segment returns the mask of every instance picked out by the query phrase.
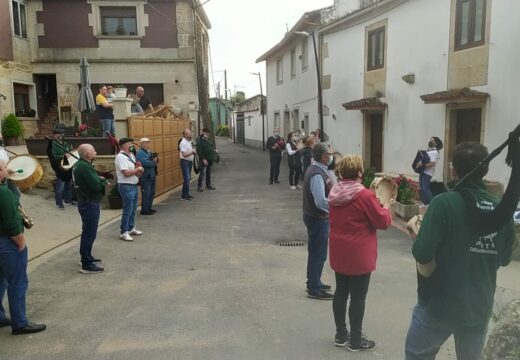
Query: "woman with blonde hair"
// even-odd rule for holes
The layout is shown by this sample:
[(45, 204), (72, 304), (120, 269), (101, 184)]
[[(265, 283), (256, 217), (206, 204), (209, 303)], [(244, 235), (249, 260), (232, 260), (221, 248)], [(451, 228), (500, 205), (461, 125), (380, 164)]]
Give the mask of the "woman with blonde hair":
[[(330, 216), (330, 234), (329, 238), (330, 264), (335, 273), (336, 281), (336, 289), (333, 301), (333, 310), (336, 327), (335, 345), (342, 347), (346, 345), (349, 351), (370, 350), (375, 347), (375, 342), (362, 335), (362, 325), (365, 309), (365, 301), (369, 285), (371, 273), (376, 269), (377, 249), (376, 229), (386, 229), (391, 225), (392, 219), (389, 209), (381, 205), (373, 192), (362, 185), (363, 171), (363, 162), (361, 157), (357, 155), (346, 155), (340, 159), (336, 166), (336, 170), (341, 180), (332, 189), (328, 197)], [(346, 320), (347, 300), (350, 295), (349, 317), (350, 333), (347, 329)]]

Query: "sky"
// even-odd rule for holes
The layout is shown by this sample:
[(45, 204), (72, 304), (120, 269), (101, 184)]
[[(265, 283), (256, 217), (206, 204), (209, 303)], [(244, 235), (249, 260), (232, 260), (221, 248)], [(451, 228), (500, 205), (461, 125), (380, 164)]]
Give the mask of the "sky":
[(224, 70), (227, 70), (228, 88), (232, 93), (243, 90), (248, 98), (260, 93), (258, 77), (249, 73), (254, 72), (261, 72), (264, 95), (266, 91), (265, 74), (265, 62), (255, 64), (257, 59), (281, 40), (284, 36), (288, 28), (292, 28), (305, 12), (332, 5), (334, 0), (211, 0), (203, 5), (212, 26), (209, 32), (211, 61), (213, 70), (210, 63), (210, 96), (214, 97), (218, 82), (221, 82), (221, 94), (224, 98)]

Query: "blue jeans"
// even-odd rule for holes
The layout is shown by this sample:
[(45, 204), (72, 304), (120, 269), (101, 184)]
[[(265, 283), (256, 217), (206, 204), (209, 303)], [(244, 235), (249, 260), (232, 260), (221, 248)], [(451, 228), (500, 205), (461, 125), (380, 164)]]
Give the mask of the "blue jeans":
[(111, 132), (109, 133), (115, 136), (115, 120), (113, 119), (100, 119), (100, 121), (102, 129), (102, 137), (108, 137), (107, 132)]
[(55, 201), (56, 205), (63, 205), (63, 201), (67, 202), (71, 202), (72, 200), (72, 180), (70, 179), (66, 181), (61, 180), (60, 178), (56, 177), (55, 190)]
[(487, 331), (487, 323), (481, 326), (465, 327), (464, 324), (453, 324), (448, 321), (434, 318), (428, 314), (425, 306), (417, 304), (413, 310), (411, 323), (407, 335), (405, 347), (405, 360), (434, 360), (443, 343), (453, 334), (455, 342), (457, 360), (475, 360), (479, 359), (484, 345)]
[(6, 236), (2, 235), (0, 238), (0, 319), (5, 319), (5, 311), (2, 305), (3, 298), (6, 290), (7, 290), (12, 327), (14, 329), (22, 328), (27, 326), (26, 309), (26, 293), (28, 286), (27, 268), (28, 256), (28, 251), (26, 246), (22, 251), (18, 250), (15, 243)]
[(188, 197), (189, 193), (189, 187), (191, 178), (192, 164), (194, 162), (188, 160), (180, 159), (180, 164), (182, 172), (183, 177), (182, 198), (184, 198)]
[(138, 194), (137, 185), (118, 184), (118, 188), (123, 204), (123, 211), (120, 228), (121, 234), (131, 231), (134, 227), (135, 216), (135, 212), (137, 208), (138, 202)]
[(93, 244), (96, 238), (100, 215), (100, 206), (99, 202), (93, 201), (84, 201), (80, 200), (78, 203), (78, 210), (82, 220), (82, 229), (80, 247), (81, 260), (83, 267), (91, 266), (93, 257), (91, 253), (92, 251)]
[(152, 207), (153, 200), (155, 195), (156, 183), (156, 179), (155, 177), (153, 178), (141, 178), (142, 203), (141, 210), (142, 211), (150, 211)]
[(432, 176), (429, 175), (424, 173), (421, 173), (419, 177), (420, 193), (420, 198), (424, 205), (428, 205), (431, 201), (433, 197), (433, 195), (431, 191), (431, 185), (430, 187)]
[(319, 293), (321, 290), (321, 277), (323, 269), (327, 256), (329, 229), (329, 220), (316, 218), (304, 214), (303, 217), (304, 222), (307, 228), (308, 236), (308, 252), (307, 275), (307, 286), (311, 293)]

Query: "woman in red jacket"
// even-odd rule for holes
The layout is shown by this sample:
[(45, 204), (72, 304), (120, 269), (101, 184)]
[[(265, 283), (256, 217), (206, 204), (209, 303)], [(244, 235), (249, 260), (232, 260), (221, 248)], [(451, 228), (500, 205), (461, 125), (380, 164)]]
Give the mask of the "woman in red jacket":
[[(330, 265), (335, 272), (336, 282), (336, 289), (333, 301), (333, 310), (336, 327), (335, 346), (346, 346), (350, 351), (369, 350), (375, 348), (375, 342), (368, 339), (362, 335), (362, 324), (365, 308), (365, 301), (371, 274), (376, 269), (377, 247), (376, 229), (386, 229), (391, 225), (392, 219), (389, 209), (382, 206), (373, 192), (362, 185), (363, 169), (363, 162), (360, 156), (354, 155), (346, 155), (336, 165), (336, 170), (341, 178), (340, 182), (332, 188), (328, 198), (330, 215), (330, 233), (329, 237), (330, 255)], [(346, 317), (347, 301), (350, 294), (349, 320), (350, 324), (350, 335), (346, 326)]]

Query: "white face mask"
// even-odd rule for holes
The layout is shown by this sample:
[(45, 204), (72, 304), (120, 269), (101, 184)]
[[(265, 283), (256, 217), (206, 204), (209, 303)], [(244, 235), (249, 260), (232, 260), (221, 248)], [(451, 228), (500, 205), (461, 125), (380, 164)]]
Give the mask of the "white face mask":
[(273, 136), (276, 137), (280, 136), (279, 135), (279, 132), (273, 132)]
[(328, 159), (328, 161), (327, 166), (333, 165), (332, 164), (334, 160), (333, 156), (329, 156)]

